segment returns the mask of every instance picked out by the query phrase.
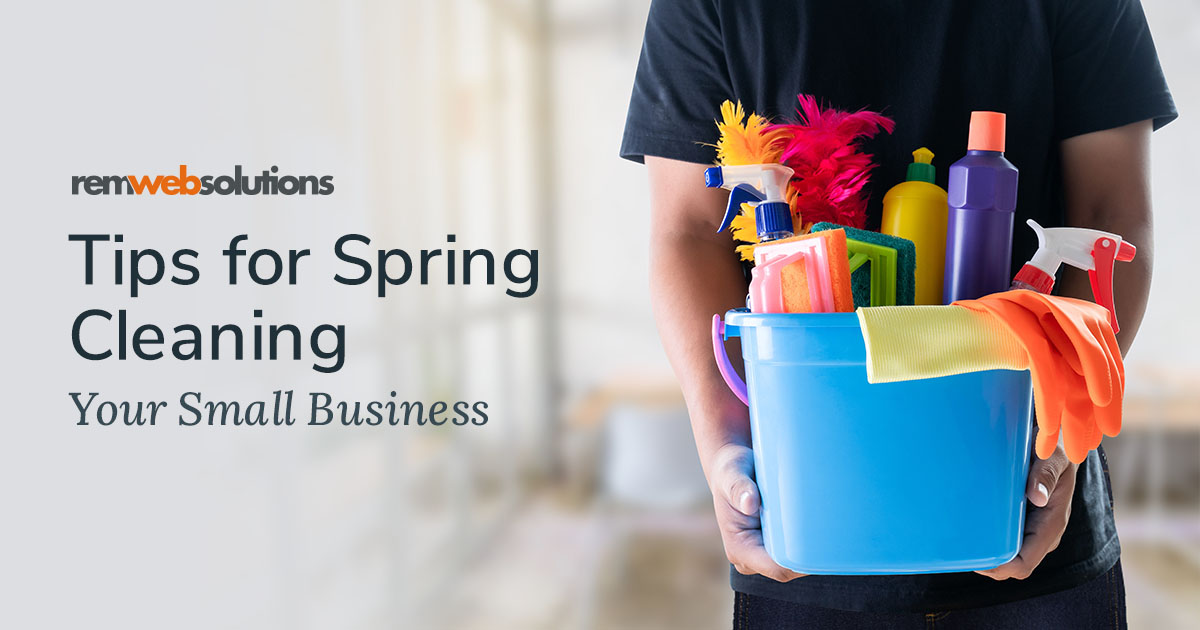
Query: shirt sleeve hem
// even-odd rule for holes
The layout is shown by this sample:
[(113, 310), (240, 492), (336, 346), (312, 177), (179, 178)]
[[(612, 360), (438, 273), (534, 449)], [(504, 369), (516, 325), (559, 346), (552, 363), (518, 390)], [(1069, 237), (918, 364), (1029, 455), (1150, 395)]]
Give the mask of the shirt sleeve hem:
[(1059, 141), (1085, 134), (1110, 129), (1145, 120), (1153, 120), (1153, 129), (1158, 130), (1177, 118), (1178, 114), (1171, 96), (1169, 92), (1163, 92), (1138, 99), (1114, 102), (1090, 112), (1088, 117), (1065, 126), (1057, 135)]
[(636, 132), (625, 132), (620, 150), (620, 157), (643, 164), (645, 155), (701, 164), (712, 164), (715, 159), (715, 149), (711, 146), (698, 142), (683, 140), (679, 138)]

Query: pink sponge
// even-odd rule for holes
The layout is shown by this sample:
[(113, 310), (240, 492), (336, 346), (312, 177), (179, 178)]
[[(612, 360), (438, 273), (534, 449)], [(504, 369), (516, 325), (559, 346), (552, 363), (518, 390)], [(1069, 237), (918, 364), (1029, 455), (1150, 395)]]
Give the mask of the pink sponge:
[[(828, 271), (833, 300), (833, 312), (853, 312), (854, 307), (845, 231), (837, 229), (794, 237), (777, 242), (781, 243), (809, 239), (826, 239), (827, 263), (825, 267)], [(781, 282), (785, 312), (794, 313), (819, 312), (814, 309), (811, 299), (810, 282), (808, 267), (800, 261), (785, 267), (781, 274)]]
[(753, 249), (756, 263), (750, 289), (750, 304), (752, 312), (777, 313), (847, 312), (854, 309), (845, 232), (839, 229), (784, 239), (758, 245)]

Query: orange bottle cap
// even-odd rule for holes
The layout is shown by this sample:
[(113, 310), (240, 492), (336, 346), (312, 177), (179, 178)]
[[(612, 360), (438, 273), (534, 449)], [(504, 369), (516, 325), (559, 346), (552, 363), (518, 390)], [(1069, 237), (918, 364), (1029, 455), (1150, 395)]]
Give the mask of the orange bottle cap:
[(986, 111), (974, 111), (971, 116), (970, 128), (968, 144), (968, 150), (975, 150), (1003, 152), (1005, 148), (1006, 118), (1005, 113)]

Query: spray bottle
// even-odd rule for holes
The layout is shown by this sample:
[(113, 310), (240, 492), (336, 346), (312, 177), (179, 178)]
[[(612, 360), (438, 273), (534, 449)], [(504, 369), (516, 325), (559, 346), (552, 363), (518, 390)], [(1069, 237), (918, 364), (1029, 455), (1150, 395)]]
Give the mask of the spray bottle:
[[(779, 164), (748, 165), (711, 167), (705, 171), (705, 186), (711, 188), (721, 187), (731, 190), (726, 211), (718, 231), (725, 231), (744, 203), (750, 203), (755, 207), (756, 231), (760, 244), (791, 237), (794, 233), (791, 209), (783, 196), (794, 170)], [(754, 299), (766, 292), (772, 294), (779, 293), (779, 279), (756, 265), (752, 270), (747, 304), (754, 312), (763, 312), (767, 307), (761, 299)], [(778, 302), (782, 304), (782, 295)]]
[(943, 301), (948, 304), (961, 299), (973, 299), (1005, 290), (1009, 286), (1014, 215), (1017, 197), (1018, 169), (1004, 157), (1006, 120), (1004, 113), (976, 111), (972, 113), (967, 155), (952, 165), (949, 171), (948, 202), (949, 210), (945, 253)]
[(913, 152), (914, 160), (908, 167), (906, 181), (891, 188), (884, 196), (881, 232), (913, 241), (916, 247), (915, 284), (915, 303), (919, 305), (940, 305), (943, 295), (943, 277), (947, 224), (947, 192), (935, 184), (936, 169), (932, 163), (934, 153), (923, 147)]
[(1031, 219), (1026, 222), (1033, 228), (1038, 237), (1039, 247), (1036, 253), (1021, 269), (1014, 278), (1011, 289), (1027, 289), (1047, 294), (1052, 290), (1059, 266), (1064, 263), (1088, 272), (1095, 302), (1109, 310), (1111, 325), (1114, 333), (1119, 332), (1113, 295), (1113, 271), (1116, 261), (1128, 262), (1133, 260), (1136, 254), (1136, 247), (1118, 235), (1097, 230), (1078, 228), (1044, 228)]
[(756, 165), (720, 166), (708, 168), (705, 172), (705, 183), (708, 188), (725, 188), (731, 191), (726, 211), (718, 232), (725, 231), (744, 203), (750, 203), (755, 207), (756, 227), (760, 243), (793, 236), (793, 226), (791, 210), (783, 195), (794, 170), (780, 164), (754, 164)]

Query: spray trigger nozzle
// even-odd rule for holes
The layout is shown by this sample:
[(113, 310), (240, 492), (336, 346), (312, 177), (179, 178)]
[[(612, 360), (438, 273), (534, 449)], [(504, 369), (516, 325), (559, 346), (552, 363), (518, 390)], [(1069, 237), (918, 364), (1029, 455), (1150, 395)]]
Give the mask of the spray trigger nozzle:
[(1121, 241), (1119, 245), (1115, 260), (1123, 262), (1128, 262), (1133, 260), (1136, 254), (1136, 247), (1132, 244), (1126, 241)]
[(1023, 266), (1013, 281), (1047, 294), (1053, 287), (1054, 277), (1060, 265), (1064, 262), (1079, 269), (1087, 271), (1096, 303), (1109, 310), (1110, 320), (1114, 333), (1119, 331), (1113, 295), (1113, 272), (1116, 261), (1129, 262), (1136, 256), (1136, 247), (1118, 235), (1097, 230), (1078, 228), (1044, 228), (1031, 218), (1027, 222), (1037, 235), (1040, 246), (1032, 259)]
[(705, 185), (709, 188), (717, 188), (723, 186), (722, 167), (711, 167), (706, 169), (705, 174)]
[[(763, 210), (771, 213), (772, 217), (758, 217), (767, 221), (758, 221), (759, 229), (774, 229), (781, 225), (791, 232), (791, 215), (783, 195), (793, 174), (793, 169), (779, 164), (754, 164), (750, 165), (716, 166), (705, 170), (705, 185), (710, 188), (725, 188), (731, 191), (725, 214), (717, 232), (726, 230), (745, 202), (757, 208), (763, 205)], [(758, 237), (763, 238), (764, 234), (760, 233)]]

